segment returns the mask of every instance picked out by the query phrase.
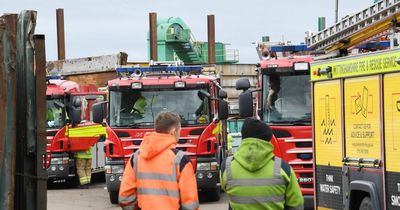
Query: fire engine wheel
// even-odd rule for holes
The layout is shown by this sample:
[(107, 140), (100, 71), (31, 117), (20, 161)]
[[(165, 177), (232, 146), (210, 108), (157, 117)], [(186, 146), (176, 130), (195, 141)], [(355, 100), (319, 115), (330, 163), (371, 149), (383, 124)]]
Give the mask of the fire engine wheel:
[(119, 195), (118, 191), (109, 191), (110, 202), (113, 204), (118, 204), (118, 193)]
[(221, 190), (219, 187), (215, 189), (210, 189), (208, 192), (208, 197), (209, 201), (219, 201), (221, 196)]
[(369, 196), (366, 196), (361, 202), (359, 209), (360, 210), (373, 210), (373, 205), (371, 200)]

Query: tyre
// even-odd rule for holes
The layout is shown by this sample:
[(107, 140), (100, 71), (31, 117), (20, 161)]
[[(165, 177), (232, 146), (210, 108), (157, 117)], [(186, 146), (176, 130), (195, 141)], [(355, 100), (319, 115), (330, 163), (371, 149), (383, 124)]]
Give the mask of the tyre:
[(208, 200), (211, 201), (219, 201), (221, 196), (221, 190), (218, 186), (218, 188), (212, 189), (211, 188), (208, 192)]
[(118, 191), (109, 191), (109, 195), (110, 201), (112, 204), (118, 204), (118, 193), (119, 195)]
[(366, 196), (366, 198), (365, 196), (361, 202), (359, 209), (360, 210), (373, 210), (373, 205), (371, 200), (369, 196)]

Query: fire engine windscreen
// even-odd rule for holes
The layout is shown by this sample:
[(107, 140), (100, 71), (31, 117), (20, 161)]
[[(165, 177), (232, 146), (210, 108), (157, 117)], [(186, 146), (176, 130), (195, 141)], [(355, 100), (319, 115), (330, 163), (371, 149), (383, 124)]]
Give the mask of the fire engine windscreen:
[(310, 102), (311, 98), (310, 90), (309, 75), (279, 75), (274, 74), (270, 75), (263, 75), (263, 118), (266, 123), (289, 124), (311, 124), (311, 104)]
[(65, 124), (65, 110), (63, 101), (60, 97), (60, 99), (47, 99), (47, 105), (46, 118), (46, 122), (47, 128), (60, 128), (64, 126)]
[(181, 122), (182, 126), (198, 125), (207, 124), (210, 122), (210, 106), (209, 99), (200, 94), (198, 89), (184, 90), (160, 90), (154, 91), (133, 90), (128, 90), (110, 91), (110, 127), (130, 127), (153, 126), (156, 115), (162, 111), (170, 111), (178, 113), (181, 118)]

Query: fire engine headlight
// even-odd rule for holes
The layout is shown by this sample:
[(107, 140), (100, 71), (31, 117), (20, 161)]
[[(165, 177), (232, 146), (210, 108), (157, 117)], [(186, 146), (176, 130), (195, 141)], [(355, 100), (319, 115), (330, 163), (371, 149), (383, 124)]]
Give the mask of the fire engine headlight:
[(68, 164), (69, 160), (69, 159), (68, 157), (64, 157), (62, 158), (51, 158), (51, 164)]
[(177, 83), (176, 81), (174, 85), (175, 87), (176, 88), (185, 88), (186, 84), (185, 82), (181, 81), (177, 81)]
[(140, 82), (135, 82), (131, 83), (131, 88), (134, 89), (141, 89), (142, 87), (142, 83)]
[(218, 170), (218, 163), (216, 162), (211, 162), (210, 165), (210, 170), (214, 171)]
[(204, 174), (202, 173), (198, 173), (197, 175), (198, 179), (203, 179), (204, 178)]
[(214, 175), (210, 172), (207, 173), (207, 178), (211, 179), (213, 176)]
[(62, 158), (51, 158), (51, 164), (62, 164)]
[(51, 158), (51, 164), (62, 164), (62, 158)]
[(115, 174), (118, 173), (122, 174), (124, 171), (124, 166), (122, 165), (111, 165), (111, 172)]
[(218, 170), (218, 163), (216, 162), (212, 162), (208, 163), (197, 163), (197, 170), (204, 171), (214, 171)]
[(297, 62), (293, 64), (293, 67), (294, 71), (308, 71), (309, 69), (309, 63), (305, 62)]
[(68, 164), (69, 162), (69, 158), (68, 157), (64, 157), (63, 159), (62, 157), (62, 164)]
[(105, 173), (110, 174), (111, 172), (111, 166), (110, 165), (106, 165), (105, 167), (104, 165), (105, 171)]
[(197, 163), (197, 170), (202, 171), (206, 171), (211, 169), (211, 167), (210, 163)]

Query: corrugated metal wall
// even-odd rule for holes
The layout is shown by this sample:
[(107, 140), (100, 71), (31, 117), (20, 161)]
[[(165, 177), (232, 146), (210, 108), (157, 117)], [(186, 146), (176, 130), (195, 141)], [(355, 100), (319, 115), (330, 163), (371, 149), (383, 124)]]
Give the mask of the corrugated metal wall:
[[(8, 14), (0, 17), (0, 140), (0, 209), (12, 210), (39, 209), (46, 209), (46, 172), (43, 168), (41, 158), (45, 153), (46, 142), (45, 133), (45, 94), (46, 83), (45, 75), (44, 35), (33, 36), (36, 23), (36, 11), (24, 11), (19, 14)], [(39, 50), (34, 50), (37, 43)]]
[(0, 18), (0, 38), (1, 42), (0, 47), (0, 59), (1, 63), (0, 68), (0, 80), (1, 84), (0, 95), (0, 164), (0, 202), (2, 209), (6, 209), (10, 210), (14, 208), (14, 180), (15, 170), (16, 148), (16, 103), (17, 105), (16, 96), (16, 65), (17, 61), (16, 54), (16, 47), (17, 15), (5, 15)]

